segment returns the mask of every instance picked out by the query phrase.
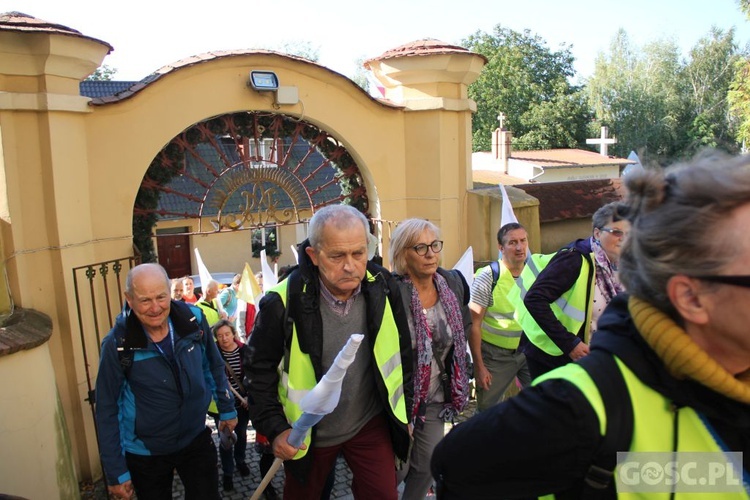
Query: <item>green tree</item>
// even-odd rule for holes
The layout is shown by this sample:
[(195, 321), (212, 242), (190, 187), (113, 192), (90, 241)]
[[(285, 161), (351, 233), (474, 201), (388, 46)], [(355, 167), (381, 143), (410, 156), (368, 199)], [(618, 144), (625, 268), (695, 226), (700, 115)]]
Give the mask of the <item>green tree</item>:
[(111, 81), (118, 70), (105, 64), (96, 69), (93, 73), (86, 78), (87, 81)]
[(586, 90), (597, 124), (608, 125), (618, 139), (612, 153), (625, 157), (632, 149), (642, 152), (646, 159), (663, 163), (692, 155), (700, 148), (706, 146), (719, 147), (729, 151), (736, 151), (736, 144), (733, 139), (733, 124), (729, 117), (727, 97), (737, 55), (733, 30), (725, 31), (714, 28), (707, 35), (699, 40), (689, 53), (688, 59), (681, 58), (679, 49), (673, 40), (658, 40), (647, 44), (641, 49), (632, 44), (624, 30), (620, 30), (613, 40), (609, 52), (598, 56), (594, 74), (586, 83)]
[[(750, 59), (746, 56), (735, 62), (735, 69), (734, 77), (730, 85), (730, 90), (728, 94), (728, 100), (730, 108), (730, 112), (735, 124), (735, 138), (743, 144), (743, 150), (750, 140)], [(748, 19), (750, 19), (750, 0), (738, 0), (739, 7)]]
[(674, 77), (679, 68), (679, 53), (675, 43), (668, 41), (653, 42), (642, 50), (632, 44), (626, 32), (620, 29), (613, 39), (608, 54), (600, 53), (596, 59), (594, 73), (586, 83), (586, 93), (596, 121), (590, 133), (597, 133), (600, 125), (606, 125), (619, 141), (610, 149), (615, 156), (627, 156), (631, 150), (641, 150), (657, 156), (670, 156), (670, 148), (675, 135), (675, 128), (681, 117), (679, 82)]
[[(501, 112), (507, 117), (508, 129), (514, 133), (513, 146), (519, 149), (530, 149), (538, 147), (562, 147), (583, 142), (587, 115), (583, 100), (575, 96), (578, 89), (569, 84), (568, 79), (574, 75), (573, 64), (574, 59), (569, 46), (563, 46), (557, 51), (550, 50), (542, 38), (526, 30), (522, 33), (497, 25), (491, 33), (477, 32), (462, 42), (463, 47), (487, 57), (488, 62), (478, 79), (469, 86), (469, 95), (477, 104), (477, 111), (473, 117), (473, 146), (475, 151), (488, 151), (491, 147), (491, 132), (498, 127), (497, 115)], [(554, 123), (549, 120), (562, 120)]]
[(690, 51), (690, 58), (685, 68), (684, 75), (687, 82), (690, 123), (688, 127), (688, 135), (690, 142), (685, 149), (689, 154), (704, 146), (719, 147), (731, 152), (736, 152), (737, 146), (735, 139), (736, 127), (730, 118), (730, 113), (728, 96), (735, 74), (737, 61), (741, 59), (734, 38), (734, 29), (724, 31), (714, 27), (707, 36), (700, 39)]

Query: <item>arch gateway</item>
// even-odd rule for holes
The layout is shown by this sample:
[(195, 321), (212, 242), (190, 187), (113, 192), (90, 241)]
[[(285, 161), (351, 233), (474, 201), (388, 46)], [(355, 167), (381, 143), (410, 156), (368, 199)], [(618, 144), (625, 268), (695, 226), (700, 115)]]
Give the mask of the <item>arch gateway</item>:
[[(441, 228), (445, 242), (443, 265), (452, 266), (469, 245), (491, 252), (495, 228), (490, 228), (490, 204), (471, 195), (471, 120), (475, 105), (467, 96), (467, 88), (478, 76), (486, 61), (483, 56), (433, 40), (415, 42), (384, 53), (367, 63), (386, 90), (384, 99), (374, 99), (346, 77), (304, 59), (266, 51), (210, 52), (168, 65), (119, 95), (94, 100), (80, 96), (79, 83), (97, 68), (113, 47), (69, 28), (18, 13), (0, 14), (0, 175), (0, 238), (5, 286), (0, 287), (0, 310), (6, 323), (25, 326), (9, 341), (8, 328), (0, 328), (0, 462), (0, 491), (32, 498), (75, 498), (79, 480), (101, 476), (91, 403), (99, 344), (122, 304), (123, 276), (139, 256), (134, 247), (139, 216), (149, 223), (158, 215), (153, 234), (182, 234), (200, 253), (211, 271), (238, 271), (250, 259), (252, 228), (269, 223), (304, 222), (319, 205), (344, 201), (354, 204), (383, 226), (381, 256), (388, 253), (387, 223), (414, 216), (430, 219)], [(274, 72), (284, 95), (250, 88), (247, 79), (253, 69)], [(282, 249), (302, 239), (304, 224), (289, 224), (280, 230), (281, 264), (293, 257)], [(48, 320), (26, 325), (19, 313), (32, 310)], [(169, 164), (176, 147), (180, 157), (193, 160)], [(28, 341), (31, 331), (42, 330), (41, 340)], [(152, 173), (159, 169), (172, 169), (166, 179)], [(159, 192), (157, 205), (142, 196)], [(196, 189), (179, 190), (179, 181)], [(272, 221), (267, 206), (276, 207)]]

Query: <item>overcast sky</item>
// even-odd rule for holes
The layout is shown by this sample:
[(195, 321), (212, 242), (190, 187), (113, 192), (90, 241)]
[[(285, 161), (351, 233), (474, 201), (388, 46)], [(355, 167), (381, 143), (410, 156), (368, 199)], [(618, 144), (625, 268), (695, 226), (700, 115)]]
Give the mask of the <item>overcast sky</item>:
[(739, 10), (736, 0), (462, 0), (383, 0), (368, 2), (349, 0), (318, 1), (294, 0), (197, 1), (135, 0), (105, 3), (88, 0), (0, 0), (0, 12), (17, 11), (48, 21), (64, 25), (109, 43), (115, 49), (103, 62), (117, 70), (115, 80), (140, 80), (160, 67), (190, 56), (214, 50), (263, 48), (278, 49), (284, 43), (305, 42), (318, 51), (321, 64), (350, 77), (355, 73), (357, 60), (375, 57), (392, 48), (423, 38), (433, 38), (456, 44), (477, 30), (490, 33), (497, 24), (519, 31), (526, 29), (543, 38), (551, 49), (556, 50), (562, 44), (571, 44), (579, 77), (590, 77), (598, 53), (607, 49), (618, 28), (623, 27), (637, 45), (662, 38), (673, 38), (685, 52), (714, 25), (722, 29), (737, 28), (736, 39), (743, 45), (750, 40), (750, 24)]

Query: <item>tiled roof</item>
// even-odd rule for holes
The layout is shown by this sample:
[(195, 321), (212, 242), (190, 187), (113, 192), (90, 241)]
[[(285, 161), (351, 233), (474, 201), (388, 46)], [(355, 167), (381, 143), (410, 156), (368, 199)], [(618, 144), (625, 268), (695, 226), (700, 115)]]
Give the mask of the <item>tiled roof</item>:
[(527, 162), (547, 168), (577, 166), (625, 165), (635, 163), (634, 161), (622, 158), (611, 156), (603, 156), (596, 152), (578, 149), (551, 149), (547, 150), (521, 151), (512, 151), (510, 159)]
[(108, 53), (112, 51), (113, 47), (108, 43), (98, 39), (87, 36), (76, 30), (59, 24), (51, 23), (20, 12), (14, 11), (0, 14), (0, 31), (7, 31), (30, 32), (56, 34), (90, 40), (99, 43), (109, 48)]
[(494, 189), (499, 192), (498, 185), (512, 186), (521, 190), (539, 200), (539, 210), (540, 222), (549, 222), (573, 218), (583, 218), (590, 217), (599, 208), (606, 203), (622, 199), (626, 193), (620, 178), (573, 181), (546, 183), (528, 183), (524, 180), (501, 173), (497, 171), (477, 170), (473, 172), (474, 192), (481, 196)]
[(607, 203), (622, 199), (624, 195), (624, 188), (620, 178), (607, 179), (531, 184), (523, 184), (514, 186), (540, 200), (539, 209), (540, 222), (549, 222), (568, 219), (591, 217), (597, 209)]
[(487, 58), (481, 54), (474, 53), (465, 48), (459, 46), (446, 43), (439, 40), (428, 38), (414, 41), (389, 50), (379, 56), (366, 60), (364, 63), (365, 68), (370, 69), (369, 62), (377, 60), (383, 60), (395, 58), (440, 54), (473, 54), (483, 58), (487, 62)]
[(129, 89), (138, 82), (132, 81), (102, 81), (86, 80), (79, 83), (80, 94), (85, 97), (96, 98), (100, 98), (110, 96), (114, 96)]

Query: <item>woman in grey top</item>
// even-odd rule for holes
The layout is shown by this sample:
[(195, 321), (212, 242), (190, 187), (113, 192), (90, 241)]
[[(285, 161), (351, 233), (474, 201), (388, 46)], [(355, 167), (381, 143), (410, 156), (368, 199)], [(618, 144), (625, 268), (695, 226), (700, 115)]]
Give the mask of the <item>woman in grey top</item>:
[(469, 376), (467, 372), (467, 336), (471, 327), (471, 316), (468, 308), (469, 288), (459, 271), (449, 271), (439, 267), (439, 254), (443, 246), (437, 226), (427, 220), (408, 219), (401, 222), (394, 232), (391, 240), (390, 257), (401, 291), (409, 321), (414, 359), (414, 404), (411, 416), (412, 448), (407, 466), (399, 473), (399, 480), (406, 481), (402, 500), (424, 499), (432, 483), (430, 461), (433, 449), (444, 435), (444, 423), (451, 420), (467, 406), (469, 391)]

